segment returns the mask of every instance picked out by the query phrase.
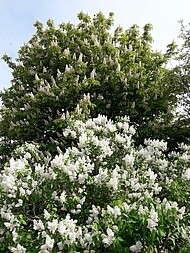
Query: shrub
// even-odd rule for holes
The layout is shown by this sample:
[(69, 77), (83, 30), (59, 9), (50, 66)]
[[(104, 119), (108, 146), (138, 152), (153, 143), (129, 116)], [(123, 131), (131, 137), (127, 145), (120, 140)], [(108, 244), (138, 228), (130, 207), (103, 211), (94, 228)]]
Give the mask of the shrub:
[(5, 166), (0, 177), (0, 224), (1, 244), (0, 248), (1, 252), (37, 252), (41, 253), (50, 252), (111, 252), (189, 252), (190, 246), (189, 236), (190, 232), (190, 205), (188, 200), (190, 192), (190, 171), (189, 167), (190, 147), (185, 145), (181, 145), (181, 151), (165, 154), (167, 149), (167, 142), (147, 139), (143, 146), (135, 147), (133, 141), (135, 130), (126, 116), (119, 118), (114, 122), (100, 115), (96, 118), (90, 119), (85, 122), (71, 119), (62, 134), (71, 139), (72, 145), (63, 152), (58, 146), (59, 154), (54, 157), (42, 153), (35, 144), (26, 144), (16, 149), (14, 155)]

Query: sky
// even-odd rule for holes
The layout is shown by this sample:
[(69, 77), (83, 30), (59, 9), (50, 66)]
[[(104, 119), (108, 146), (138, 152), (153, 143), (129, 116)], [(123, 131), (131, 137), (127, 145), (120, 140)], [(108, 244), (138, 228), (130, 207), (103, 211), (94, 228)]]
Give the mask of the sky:
[[(190, 0), (106, 0), (96, 0), (92, 1), (88, 0), (20, 0), (0, 0), (0, 58), (6, 53), (14, 59), (17, 58), (19, 48), (30, 40), (30, 39), (35, 32), (33, 25), (37, 19), (45, 25), (49, 18), (53, 19), (57, 27), (60, 23), (69, 21), (75, 24), (78, 24), (77, 14), (82, 11), (92, 16), (101, 10), (107, 17), (110, 12), (115, 12), (115, 27), (122, 26), (125, 30), (129, 28), (134, 24), (139, 25), (141, 29), (145, 24), (150, 23), (153, 25), (152, 35), (154, 40), (154, 49), (164, 52), (166, 50), (166, 46), (174, 40), (178, 43), (181, 43), (178, 38), (180, 31), (180, 27), (179, 20), (184, 20), (186, 24), (190, 22)], [(12, 78), (11, 71), (5, 63), (1, 59), (0, 62), (0, 90), (10, 87)]]

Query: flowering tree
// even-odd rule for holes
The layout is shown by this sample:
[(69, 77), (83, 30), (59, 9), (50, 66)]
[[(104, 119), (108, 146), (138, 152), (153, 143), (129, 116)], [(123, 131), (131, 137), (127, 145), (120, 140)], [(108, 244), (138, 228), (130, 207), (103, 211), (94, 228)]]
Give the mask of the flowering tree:
[(135, 147), (133, 141), (136, 129), (129, 122), (127, 116), (118, 118), (115, 123), (104, 115), (85, 121), (69, 119), (67, 127), (63, 131), (62, 135), (72, 140), (76, 144), (69, 146), (64, 153), (58, 146), (58, 156), (44, 155), (34, 144), (26, 144), (18, 148), (14, 155), (4, 167), (0, 177), (0, 252), (32, 252), (44, 253), (49, 252), (89, 252), (93, 253), (104, 252), (146, 252), (190, 252), (190, 206), (189, 202), (190, 192), (190, 146), (182, 145), (179, 153), (173, 152), (166, 155), (167, 142), (147, 139), (144, 146)]
[(103, 14), (99, 13), (92, 18), (81, 12), (78, 16), (80, 23), (76, 26), (70, 23), (63, 23), (56, 29), (52, 20), (48, 20), (46, 29), (38, 20), (35, 24), (36, 33), (27, 44), (20, 48), (18, 57), (15, 64), (8, 55), (4, 55), (4, 59), (12, 70), (13, 77), (12, 86), (0, 95), (3, 105), (1, 109), (0, 132), (1, 143), (0, 148), (0, 154), (9, 155), (11, 150), (19, 144), (32, 141), (43, 144), (46, 150), (54, 152), (58, 141), (60, 146), (65, 147), (64, 139), (59, 139), (62, 132), (63, 123), (59, 124), (60, 116), (65, 117), (66, 112), (72, 113), (79, 110), (78, 104), (84, 115), (95, 117), (102, 113), (112, 119), (118, 116), (130, 115), (131, 121), (139, 125), (139, 139), (141, 140), (153, 134), (155, 120), (161, 122), (170, 120), (172, 115), (171, 110), (176, 100), (175, 88), (170, 84), (169, 73), (165, 66), (174, 52), (174, 44), (169, 45), (166, 55), (153, 51), (151, 46), (152, 38), (150, 33), (152, 28), (150, 24), (145, 25), (141, 35), (139, 31), (139, 27), (135, 25), (125, 31), (120, 27), (116, 28), (113, 34), (109, 31), (113, 24), (113, 13), (106, 19)]

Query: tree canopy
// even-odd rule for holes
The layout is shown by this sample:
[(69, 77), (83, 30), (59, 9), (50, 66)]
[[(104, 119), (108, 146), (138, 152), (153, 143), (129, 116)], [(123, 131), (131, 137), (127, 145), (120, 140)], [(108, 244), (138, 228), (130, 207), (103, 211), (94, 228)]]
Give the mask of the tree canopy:
[(171, 43), (168, 47), (167, 53), (163, 54), (153, 50), (152, 45), (153, 39), (151, 35), (152, 25), (146, 23), (141, 34), (137, 24), (124, 31), (122, 27), (117, 28), (112, 33), (113, 21), (113, 12), (107, 18), (100, 12), (92, 18), (82, 12), (78, 14), (79, 22), (76, 26), (70, 23), (62, 23), (57, 29), (52, 20), (48, 20), (46, 29), (38, 20), (35, 24), (36, 32), (26, 45), (21, 47), (15, 63), (8, 55), (2, 56), (12, 70), (13, 77), (10, 88), (1, 93), (2, 104), (0, 125), (1, 153), (8, 154), (16, 145), (32, 141), (43, 144), (51, 151), (55, 150), (57, 139), (64, 147), (65, 143), (63, 139), (58, 140), (68, 114), (80, 113), (85, 117), (95, 117), (99, 114), (103, 114), (113, 119), (117, 116), (128, 115), (133, 123), (138, 125), (139, 141), (154, 134), (155, 123), (157, 124), (170, 121), (172, 117), (172, 110), (177, 100), (177, 86), (173, 87), (170, 71), (166, 66), (175, 51), (175, 44)]

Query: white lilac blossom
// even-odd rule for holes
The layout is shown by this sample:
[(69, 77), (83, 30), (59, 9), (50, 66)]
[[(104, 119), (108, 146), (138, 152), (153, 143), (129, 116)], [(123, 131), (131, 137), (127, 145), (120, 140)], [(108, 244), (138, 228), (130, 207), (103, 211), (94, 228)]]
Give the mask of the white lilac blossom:
[(107, 228), (107, 235), (103, 235), (101, 236), (105, 238), (103, 238), (103, 243), (107, 246), (111, 245), (113, 243), (114, 239), (114, 232), (109, 228)]
[(53, 219), (52, 222), (48, 221), (47, 226), (49, 230), (50, 230), (52, 234), (54, 234), (58, 227), (58, 221), (55, 219)]
[(9, 247), (10, 252), (15, 253), (25, 253), (26, 251), (26, 247), (25, 249), (22, 245), (18, 244), (16, 248), (14, 247)]
[(143, 248), (141, 241), (137, 241), (135, 245), (130, 246), (130, 250), (135, 253), (137, 253), (141, 252), (141, 251)]
[(15, 179), (14, 175), (9, 174), (9, 175), (4, 174), (2, 177), (1, 185), (2, 185), (4, 191), (7, 192), (13, 193), (17, 190), (16, 185)]
[(66, 193), (67, 192), (63, 191), (60, 196), (60, 199), (61, 203), (64, 203), (66, 199)]
[(147, 172), (147, 176), (149, 177), (150, 181), (155, 181), (155, 180), (157, 176), (157, 174), (156, 174), (149, 168)]
[(33, 226), (34, 230), (44, 230), (44, 228), (45, 228), (43, 223), (42, 220), (38, 220), (38, 221), (34, 219), (33, 222)]
[(148, 209), (148, 207), (143, 207), (143, 205), (140, 205), (138, 211), (138, 215), (144, 214), (147, 213)]
[(52, 239), (47, 233), (45, 236), (45, 244), (40, 247), (40, 249), (39, 253), (45, 253), (43, 252), (47, 253), (45, 252), (51, 252), (52, 249), (54, 245), (54, 239)]
[(44, 217), (47, 221), (51, 216), (51, 214), (49, 214), (49, 213), (45, 208), (44, 210)]
[(190, 168), (188, 168), (188, 170), (187, 168), (183, 174), (182, 173), (182, 178), (186, 180), (190, 180)]
[(126, 154), (124, 158), (123, 159), (127, 167), (128, 166), (133, 166), (135, 159), (133, 155), (131, 154)]
[(113, 215), (117, 220), (117, 217), (121, 215), (121, 211), (119, 207), (117, 206), (116, 206), (113, 208), (108, 205), (107, 208), (107, 213)]
[(148, 223), (147, 228), (151, 230), (149, 231), (155, 230), (158, 225), (158, 213), (153, 209), (155, 208), (152, 208), (149, 215), (149, 218), (147, 219)]
[(116, 134), (115, 137), (116, 142), (123, 143), (127, 140), (122, 136), (120, 134)]

